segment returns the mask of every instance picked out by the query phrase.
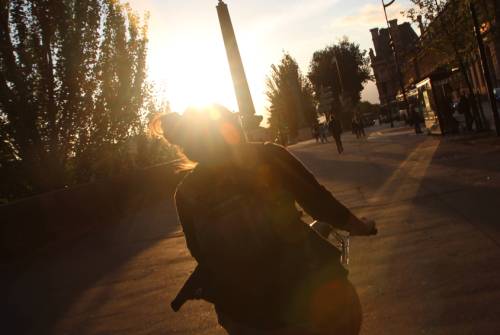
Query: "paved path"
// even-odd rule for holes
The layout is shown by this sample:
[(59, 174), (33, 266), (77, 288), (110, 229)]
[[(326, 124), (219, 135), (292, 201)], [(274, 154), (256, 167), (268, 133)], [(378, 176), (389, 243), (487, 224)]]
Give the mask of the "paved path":
[[(447, 139), (414, 135), (407, 128), (393, 130), (374, 130), (367, 140), (356, 140), (349, 135), (345, 139), (346, 152), (339, 157), (332, 143), (322, 145), (309, 141), (289, 147), (335, 195), (358, 214), (376, 219), (379, 225), (379, 236), (372, 238), (353, 238), (350, 270), (352, 280), (358, 289), (364, 310), (363, 334), (498, 334), (500, 330), (500, 235), (500, 148), (499, 141)], [(142, 213), (135, 213), (126, 219), (121, 226), (84, 238), (58, 257), (42, 260), (22, 270), (23, 274), (9, 290), (9, 322), (24, 326), (8, 333), (51, 334), (226, 334), (218, 326), (211, 306), (202, 302), (187, 303), (179, 314), (170, 312), (168, 303), (195, 265), (186, 250), (170, 201), (160, 205), (148, 204)]]
[(394, 132), (373, 134), (367, 142), (352, 142), (343, 158), (327, 154), (328, 147), (302, 143), (293, 150), (334, 193), (358, 214), (377, 219), (381, 233), (375, 238), (356, 238), (353, 243), (351, 278), (360, 293), (364, 311), (363, 334), (498, 334), (500, 330), (500, 270), (500, 221), (497, 216), (500, 203), (500, 146), (490, 142), (456, 141), (415, 135), (402, 129)]

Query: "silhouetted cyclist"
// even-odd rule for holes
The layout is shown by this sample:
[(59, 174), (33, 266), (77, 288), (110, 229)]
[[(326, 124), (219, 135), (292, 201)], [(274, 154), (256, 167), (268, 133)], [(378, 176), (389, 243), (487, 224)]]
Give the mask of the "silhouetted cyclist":
[(220, 324), (231, 334), (358, 334), (361, 322), (361, 310), (358, 296), (339, 260), (340, 252), (301, 220), (302, 213), (297, 209), (296, 203), (314, 218), (331, 224), (354, 235), (368, 235), (376, 233), (374, 222), (359, 219), (331, 195), (298, 160), (284, 148), (275, 144), (247, 143), (237, 117), (222, 106), (215, 105), (202, 109), (188, 109), (182, 116), (172, 113), (161, 117), (161, 128), (166, 139), (171, 143), (179, 146), (190, 161), (195, 163), (177, 189), (175, 197), (178, 215), (184, 231), (187, 245), (198, 266), (171, 305), (177, 311), (186, 300), (201, 298), (214, 304)]

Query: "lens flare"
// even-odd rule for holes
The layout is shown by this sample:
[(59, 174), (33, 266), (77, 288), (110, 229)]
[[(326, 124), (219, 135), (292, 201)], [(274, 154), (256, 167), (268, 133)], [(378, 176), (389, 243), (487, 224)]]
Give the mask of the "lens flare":
[(233, 145), (239, 144), (241, 141), (241, 137), (240, 133), (236, 128), (236, 127), (229, 123), (225, 122), (223, 123), (222, 123), (220, 127), (220, 131), (224, 139), (228, 144)]
[(211, 108), (209, 112), (209, 116), (211, 120), (216, 121), (220, 119), (221, 117), (221, 115), (219, 111), (213, 108)]

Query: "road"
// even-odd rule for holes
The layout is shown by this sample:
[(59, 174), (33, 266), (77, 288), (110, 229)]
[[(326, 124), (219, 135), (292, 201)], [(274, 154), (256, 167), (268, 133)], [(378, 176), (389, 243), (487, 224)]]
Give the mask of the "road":
[[(500, 142), (495, 139), (471, 139), (418, 136), (405, 128), (371, 130), (367, 140), (357, 140), (349, 134), (345, 136), (345, 154), (338, 155), (332, 143), (318, 145), (312, 141), (299, 143), (289, 148), (335, 195), (357, 214), (375, 219), (379, 228), (379, 236), (368, 238), (354, 238), (352, 242), (350, 277), (361, 297), (364, 317), (362, 334), (499, 334), (500, 328), (500, 222), (498, 215), (500, 204)], [(17, 325), (13, 334), (226, 334), (218, 325), (211, 306), (199, 301), (187, 303), (179, 313), (170, 312), (169, 302), (195, 265), (187, 251), (177, 223), (171, 201), (166, 200), (159, 205), (152, 203), (125, 220), (120, 227), (86, 237), (58, 256), (40, 260), (26, 267), (9, 291), (9, 323)]]

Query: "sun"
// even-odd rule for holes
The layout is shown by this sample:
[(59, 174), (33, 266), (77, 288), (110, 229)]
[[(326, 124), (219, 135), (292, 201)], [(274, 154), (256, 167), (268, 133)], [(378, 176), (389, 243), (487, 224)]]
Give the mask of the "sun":
[[(147, 63), (148, 71), (148, 80), (152, 82), (156, 93), (156, 99), (162, 102), (168, 102), (173, 111), (181, 113), (189, 106), (201, 106), (217, 102), (232, 111), (238, 111), (238, 107), (224, 44), (217, 17), (211, 13), (199, 13), (199, 20), (180, 20), (172, 18), (165, 20), (160, 16), (153, 13), (149, 38)], [(269, 65), (264, 55), (267, 49), (260, 45), (260, 39), (250, 30), (241, 29), (241, 33), (237, 35), (238, 43), (253, 101), (257, 114), (265, 115), (266, 102), (265, 91), (265, 79)]]
[(222, 45), (214, 45), (214, 40), (205, 40), (199, 36), (184, 36), (184, 38), (169, 42), (167, 47), (151, 45), (148, 60), (148, 76), (156, 87), (165, 96), (157, 98), (168, 100), (173, 111), (181, 113), (189, 106), (198, 106), (213, 103), (219, 103), (232, 110), (237, 110), (237, 106), (226, 56)]

